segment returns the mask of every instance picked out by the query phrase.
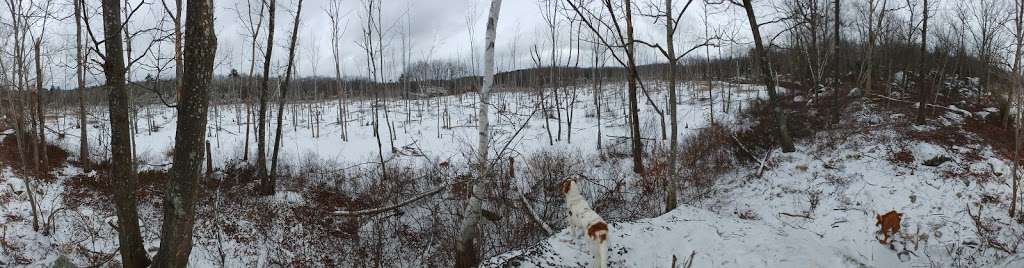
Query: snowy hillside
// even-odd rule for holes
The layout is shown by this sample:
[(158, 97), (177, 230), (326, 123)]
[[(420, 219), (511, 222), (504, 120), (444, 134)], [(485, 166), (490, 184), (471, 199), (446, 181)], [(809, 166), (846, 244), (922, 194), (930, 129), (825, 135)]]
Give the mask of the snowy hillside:
[[(723, 178), (714, 197), (698, 204), (689, 204), (659, 217), (611, 224), (609, 264), (613, 267), (670, 267), (674, 256), (680, 268), (692, 257), (692, 267), (881, 267), (1012, 266), (1024, 265), (1024, 257), (1016, 251), (1024, 240), (1024, 228), (1006, 215), (1010, 196), (1010, 161), (1001, 158), (977, 135), (962, 128), (965, 118), (951, 111), (931, 123), (938, 125), (954, 122), (946, 127), (917, 127), (909, 123), (906, 115), (878, 112), (874, 103), (857, 103), (854, 129), (824, 132), (799, 144), (796, 152), (786, 154), (776, 151), (763, 177), (756, 177), (757, 167), (745, 168)], [(529, 248), (505, 253), (490, 259), (486, 266), (527, 267), (587, 267), (591, 262), (586, 239), (578, 238), (575, 245), (566, 243), (569, 235), (564, 231)], [(902, 231), (891, 248), (880, 243), (874, 216), (891, 210), (903, 213)], [(944, 156), (948, 161), (933, 161)], [(952, 144), (941, 139), (955, 139)]]

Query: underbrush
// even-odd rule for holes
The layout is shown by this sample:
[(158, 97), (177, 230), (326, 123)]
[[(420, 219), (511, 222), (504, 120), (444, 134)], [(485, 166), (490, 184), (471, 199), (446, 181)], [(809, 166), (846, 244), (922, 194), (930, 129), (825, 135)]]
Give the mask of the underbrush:
[[(33, 152), (31, 147), (27, 146), (21, 149), (18, 148), (18, 139), (13, 135), (4, 135), (4, 137), (0, 142), (0, 165), (10, 166), (16, 174), (23, 175), (30, 175), (43, 181), (52, 182), (55, 178), (53, 172), (61, 168), (67, 160), (69, 153), (65, 150), (56, 145), (47, 143), (46, 147), (46, 158), (45, 169), (38, 172), (33, 170), (36, 165), (32, 165), (33, 157)], [(25, 159), (27, 166), (23, 165), (19, 153), (21, 150), (25, 150)]]

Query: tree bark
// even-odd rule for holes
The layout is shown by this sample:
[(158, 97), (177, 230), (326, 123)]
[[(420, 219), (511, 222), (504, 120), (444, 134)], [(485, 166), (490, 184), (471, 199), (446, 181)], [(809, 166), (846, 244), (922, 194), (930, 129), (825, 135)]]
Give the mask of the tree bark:
[(260, 182), (257, 192), (262, 195), (268, 195), (273, 194), (273, 186), (267, 174), (266, 143), (266, 132), (267, 122), (266, 122), (269, 85), (269, 79), (273, 47), (275, 20), (276, 0), (269, 0), (268, 7), (268, 33), (265, 56), (263, 64), (263, 75), (261, 85), (259, 100), (259, 107), (257, 143), (257, 176)]
[(634, 34), (632, 18), (632, 0), (624, 0), (625, 7), (626, 33), (626, 47), (627, 66), (629, 74), (627, 80), (629, 94), (628, 98), (630, 125), (632, 136), (631, 143), (632, 147), (633, 171), (638, 174), (644, 173), (642, 137), (640, 131), (639, 111), (637, 95), (637, 80), (639, 77), (635, 60), (635, 49)]
[[(1015, 48), (1013, 56), (1014, 58), (1011, 72), (1013, 89), (1009, 98), (1010, 102), (1009, 106), (1014, 105), (1015, 101), (1019, 103), (1021, 98), (1020, 94), (1021, 80), (1021, 63), (1022, 49), (1024, 49), (1024, 1), (1020, 0), (1015, 0), (1014, 3), (1015, 16), (1014, 14), (1014, 34)], [(1014, 131), (1014, 161), (1012, 179), (1012, 187), (1011, 204), (1008, 212), (1010, 217), (1014, 217), (1016, 213), (1016, 209), (1019, 197), (1018, 195), (1019, 187), (1019, 176), (1018, 167), (1020, 140), (1019, 142), (1020, 128), (1020, 104), (1017, 104), (1017, 114), (1013, 116), (1006, 116), (1015, 118)]]
[(482, 200), (487, 192), (488, 165), (489, 125), (488, 110), (489, 104), (489, 95), (494, 83), (494, 55), (496, 32), (496, 27), (499, 17), (502, 0), (492, 0), (485, 38), (484, 72), (483, 83), (480, 92), (480, 100), (478, 111), (479, 124), (478, 129), (479, 136), (478, 145), (478, 177), (476, 182), (469, 182), (472, 186), (472, 194), (469, 199), (463, 215), (459, 240), (456, 243), (456, 254), (455, 267), (463, 268), (475, 266), (478, 262), (478, 247), (476, 243), (479, 231), (479, 223), (482, 217)]
[(742, 0), (755, 43), (755, 51), (758, 63), (762, 72), (763, 78), (769, 98), (770, 105), (775, 117), (777, 126), (775, 129), (776, 135), (784, 152), (793, 152), (795, 149), (787, 127), (785, 114), (782, 108), (779, 104), (779, 98), (776, 89), (776, 83), (774, 74), (765, 49), (763, 43), (754, 11), (750, 0)]
[(832, 77), (833, 88), (832, 123), (839, 123), (840, 104), (839, 106), (839, 88), (841, 84), (841, 77), (840, 73), (843, 66), (839, 63), (844, 57), (839, 52), (841, 45), (841, 33), (840, 29), (841, 25), (841, 14), (840, 10), (841, 6), (841, 0), (834, 0), (834, 34), (834, 39), (832, 47), (835, 57), (833, 60)]
[(108, 90), (109, 114), (111, 129), (111, 138), (110, 142), (112, 174), (115, 184), (120, 186), (114, 188), (115, 203), (118, 219), (118, 228), (121, 256), (125, 267), (145, 267), (149, 265), (150, 261), (145, 250), (139, 227), (135, 193), (136, 185), (136, 173), (134, 164), (132, 160), (131, 131), (129, 123), (129, 114), (130, 110), (125, 79), (125, 65), (123, 53), (123, 43), (121, 33), (122, 26), (120, 0), (102, 0), (102, 9), (105, 40), (105, 56), (104, 71), (106, 78), (106, 86)]
[(923, 26), (921, 32), (920, 58), (919, 71), (918, 75), (921, 81), (917, 85), (919, 88), (919, 99), (920, 103), (918, 108), (916, 121), (918, 125), (922, 125), (926, 123), (926, 118), (928, 107), (928, 102), (933, 83), (927, 73), (929, 72), (928, 68), (927, 37), (928, 15), (928, 0), (923, 0)]
[(91, 171), (88, 140), (88, 130), (87, 115), (85, 105), (85, 77), (86, 59), (83, 54), (82, 16), (82, 5), (80, 0), (73, 0), (74, 4), (76, 31), (76, 71), (78, 86), (78, 101), (80, 136), (79, 157), (84, 171), (88, 172)]
[[(46, 91), (43, 87), (43, 74), (41, 62), (42, 35), (35, 40), (33, 45), (34, 49), (34, 56), (36, 77), (35, 82), (36, 106), (36, 110), (38, 125), (37, 136), (38, 134), (38, 147), (40, 158), (39, 169), (40, 175), (47, 173), (49, 160), (47, 153), (47, 145), (45, 131), (45, 95)], [(43, 28), (45, 33), (45, 22)]]
[(668, 92), (669, 96), (668, 105), (670, 117), (671, 130), (670, 147), (670, 156), (669, 163), (670, 175), (667, 180), (666, 202), (665, 212), (670, 211), (677, 207), (678, 172), (677, 168), (678, 148), (678, 131), (677, 106), (675, 67), (677, 62), (675, 53), (674, 42), (675, 23), (672, 8), (672, 0), (665, 0), (666, 38), (666, 46), (668, 62), (667, 70)]
[(204, 158), (203, 151), (205, 145), (206, 127), (208, 118), (209, 92), (213, 76), (213, 64), (216, 56), (217, 40), (214, 30), (213, 0), (191, 0), (187, 5), (186, 29), (189, 34), (185, 35), (184, 51), (184, 76), (180, 78), (182, 94), (177, 106), (178, 117), (175, 135), (175, 147), (171, 172), (171, 179), (167, 185), (164, 201), (164, 220), (161, 232), (161, 244), (153, 267), (187, 267), (192, 244), (193, 228), (195, 217), (195, 201)]
[(290, 42), (286, 74), (284, 82), (281, 86), (281, 93), (277, 119), (277, 125), (274, 146), (274, 151), (271, 163), (271, 170), (268, 187), (271, 194), (273, 194), (276, 182), (278, 158), (280, 153), (280, 145), (282, 137), (282, 132), (283, 110), (286, 103), (288, 90), (293, 74), (295, 51), (300, 20), (301, 11), (303, 0), (299, 0), (293, 26), (293, 30)]

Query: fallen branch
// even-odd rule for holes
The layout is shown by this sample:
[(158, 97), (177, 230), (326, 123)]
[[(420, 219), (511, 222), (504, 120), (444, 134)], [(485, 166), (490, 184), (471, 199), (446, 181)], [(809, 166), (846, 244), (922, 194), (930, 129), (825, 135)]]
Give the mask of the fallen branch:
[(520, 200), (523, 204), (525, 209), (531, 217), (531, 219), (537, 223), (543, 229), (547, 236), (553, 235), (554, 233), (550, 226), (539, 217), (535, 212), (523, 193), (519, 191)]
[(769, 148), (769, 149), (766, 153), (764, 160), (760, 160), (760, 167), (758, 168), (757, 177), (759, 178), (763, 176), (763, 172), (768, 168), (767, 163), (770, 159), (773, 149)]
[[(926, 106), (930, 107), (943, 109), (952, 112), (963, 115), (969, 118), (973, 115), (968, 111), (960, 109), (954, 109), (938, 105), (932, 104), (927, 104)], [(908, 104), (914, 105), (920, 103), (917, 102), (902, 100), (876, 94), (872, 94), (872, 95), (886, 100)]]
[(452, 185), (450, 182), (449, 184), (445, 184), (429, 191), (420, 194), (404, 201), (388, 206), (370, 209), (361, 210), (355, 211), (336, 211), (332, 213), (335, 215), (350, 217), (373, 214), (377, 214), (388, 211), (396, 209), (426, 197), (437, 193)]
[(761, 166), (765, 166), (766, 164), (759, 159), (758, 160), (757, 156), (748, 149), (734, 134), (730, 134), (730, 136), (737, 144), (740, 148), (742, 150), (746, 153), (754, 160), (758, 162)]
[(781, 215), (792, 217), (796, 217), (803, 218), (811, 220), (813, 220), (813, 218), (808, 215), (804, 214), (794, 214), (783, 212), (778, 213)]

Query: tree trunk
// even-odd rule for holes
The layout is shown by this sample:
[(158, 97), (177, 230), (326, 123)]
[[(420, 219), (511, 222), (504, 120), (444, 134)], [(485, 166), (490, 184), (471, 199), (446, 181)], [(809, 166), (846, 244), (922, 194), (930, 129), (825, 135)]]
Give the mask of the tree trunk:
[(78, 100), (80, 136), (79, 157), (84, 171), (88, 172), (91, 171), (88, 140), (88, 130), (87, 115), (85, 105), (85, 77), (86, 59), (83, 54), (83, 46), (82, 42), (84, 37), (82, 33), (82, 9), (80, 0), (73, 0), (75, 13), (76, 35), (76, 70), (78, 86)]
[(625, 7), (625, 18), (627, 26), (626, 47), (628, 73), (627, 80), (629, 94), (628, 98), (630, 125), (632, 136), (631, 143), (632, 147), (633, 171), (638, 174), (644, 173), (642, 137), (640, 131), (640, 127), (639, 112), (637, 96), (637, 81), (639, 77), (635, 60), (635, 51), (633, 27), (632, 16), (632, 7), (631, 0), (624, 1)]
[(276, 182), (278, 158), (280, 153), (280, 145), (282, 137), (282, 130), (283, 110), (286, 103), (288, 91), (293, 74), (295, 51), (300, 20), (301, 11), (303, 0), (299, 0), (293, 26), (293, 30), (290, 42), (287, 67), (286, 68), (286, 74), (284, 82), (281, 86), (281, 93), (277, 121), (277, 125), (274, 146), (274, 150), (271, 163), (271, 171), (268, 184), (270, 194), (273, 194)]
[(122, 26), (120, 0), (102, 0), (102, 7), (105, 42), (105, 56), (104, 71), (106, 78), (106, 86), (109, 91), (108, 99), (109, 105), (109, 116), (111, 128), (111, 165), (114, 183), (120, 187), (115, 187), (114, 191), (118, 222), (119, 246), (124, 267), (147, 267), (150, 262), (145, 250), (139, 227), (135, 193), (136, 185), (136, 176), (134, 162), (132, 164), (131, 131), (128, 118), (130, 110), (125, 82), (125, 68), (121, 30)]
[(482, 200), (488, 191), (488, 175), (489, 127), (488, 109), (489, 105), (489, 95), (494, 83), (494, 55), (496, 32), (496, 27), (499, 17), (502, 0), (492, 0), (489, 18), (487, 24), (485, 46), (483, 84), (480, 90), (480, 102), (478, 106), (478, 117), (479, 121), (478, 130), (478, 176), (477, 181), (471, 182), (472, 194), (469, 199), (463, 215), (459, 240), (456, 243), (456, 256), (455, 267), (463, 268), (476, 266), (478, 259), (478, 247), (476, 243), (479, 231), (478, 229), (482, 211)]
[(926, 123), (926, 117), (928, 108), (928, 102), (933, 83), (927, 73), (929, 72), (928, 68), (927, 37), (928, 15), (928, 0), (923, 0), (923, 26), (921, 31), (920, 60), (918, 76), (921, 78), (917, 86), (919, 87), (919, 104), (916, 121), (918, 125), (922, 125)]
[(186, 29), (188, 33), (184, 46), (184, 66), (181, 90), (182, 94), (177, 106), (178, 119), (176, 127), (173, 165), (170, 171), (172, 179), (168, 182), (163, 203), (164, 207), (160, 249), (155, 259), (154, 267), (187, 267), (192, 244), (193, 228), (195, 217), (195, 201), (203, 162), (209, 101), (209, 91), (213, 76), (213, 64), (216, 56), (217, 40), (214, 30), (213, 0), (193, 0), (187, 6)]
[[(1009, 98), (1009, 107), (1017, 103), (1017, 114), (1012, 116), (1006, 116), (1015, 118), (1014, 127), (1014, 163), (1013, 167), (1011, 204), (1009, 210), (1009, 215), (1011, 218), (1015, 216), (1016, 209), (1019, 197), (1018, 195), (1019, 187), (1019, 176), (1018, 167), (1020, 140), (1020, 109), (1021, 107), (1019, 103), (1021, 99), (1020, 93), (1021, 81), (1021, 63), (1022, 49), (1024, 49), (1024, 1), (1020, 0), (1015, 0), (1014, 31), (1015, 50), (1013, 55), (1014, 59), (1011, 72), (1013, 87), (1012, 93)], [(1006, 114), (1010, 114), (1007, 110)]]
[(665, 0), (666, 36), (666, 46), (668, 62), (667, 70), (668, 92), (669, 96), (668, 105), (670, 117), (671, 131), (670, 146), (669, 175), (667, 182), (666, 206), (665, 212), (670, 211), (677, 207), (678, 172), (677, 168), (678, 148), (678, 128), (677, 111), (676, 80), (675, 74), (676, 58), (674, 46), (674, 40), (675, 24), (672, 9), (672, 0)]
[(840, 11), (841, 5), (841, 0), (834, 0), (834, 30), (833, 53), (836, 56), (833, 60), (832, 76), (833, 80), (833, 87), (832, 122), (834, 123), (838, 123), (840, 110), (839, 99), (839, 88), (841, 84), (841, 77), (840, 73), (843, 66), (839, 63), (844, 57), (839, 52), (841, 44), (841, 33), (840, 29), (841, 25), (841, 15)]
[(755, 51), (758, 63), (760, 67), (769, 98), (770, 105), (775, 117), (777, 126), (775, 130), (778, 139), (782, 148), (783, 152), (794, 152), (795, 148), (787, 128), (785, 114), (779, 104), (779, 98), (776, 89), (775, 77), (768, 59), (767, 52), (764, 47), (755, 14), (750, 0), (742, 0), (755, 43)]
[(45, 95), (46, 91), (43, 87), (43, 74), (41, 60), (42, 37), (37, 37), (34, 43), (34, 54), (36, 78), (35, 80), (36, 84), (36, 110), (38, 125), (37, 136), (38, 134), (38, 148), (40, 156), (40, 167), (39, 171), (42, 176), (48, 169), (49, 160), (47, 154), (47, 145), (45, 131)]
[(259, 111), (257, 131), (257, 178), (261, 180), (257, 192), (262, 195), (268, 195), (273, 194), (273, 186), (267, 174), (266, 151), (266, 132), (267, 122), (266, 122), (269, 85), (269, 79), (273, 47), (275, 20), (276, 0), (269, 0), (268, 7), (268, 33), (265, 56), (263, 64), (263, 75), (261, 85), (259, 100)]

